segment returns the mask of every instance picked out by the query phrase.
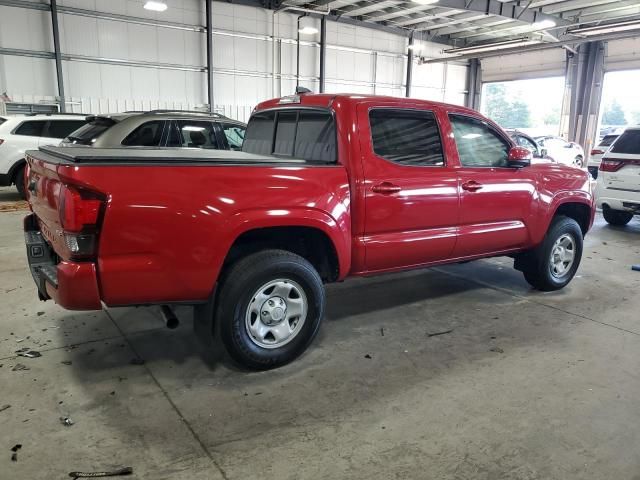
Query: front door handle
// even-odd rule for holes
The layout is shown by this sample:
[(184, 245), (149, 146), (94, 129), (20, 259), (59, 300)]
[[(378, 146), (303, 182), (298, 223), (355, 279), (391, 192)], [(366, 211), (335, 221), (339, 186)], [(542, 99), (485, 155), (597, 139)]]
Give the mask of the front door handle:
[(373, 186), (372, 191), (376, 193), (384, 194), (388, 195), (389, 194), (397, 193), (401, 191), (401, 187), (400, 187), (389, 182), (383, 182)]
[(481, 189), (483, 185), (473, 180), (469, 180), (471, 181), (464, 182), (461, 186), (463, 190), (467, 191), (474, 192)]

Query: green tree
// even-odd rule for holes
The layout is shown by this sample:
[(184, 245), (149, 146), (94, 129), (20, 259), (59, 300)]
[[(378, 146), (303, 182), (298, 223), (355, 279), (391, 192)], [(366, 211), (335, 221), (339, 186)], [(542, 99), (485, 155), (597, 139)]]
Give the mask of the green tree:
[(614, 99), (605, 109), (602, 118), (602, 125), (626, 125), (627, 123), (624, 112), (620, 104)]
[(558, 126), (560, 123), (560, 107), (556, 106), (546, 113), (543, 119), (544, 125), (551, 126)]
[(484, 92), (485, 98), (485, 111), (486, 115), (500, 125), (506, 128), (525, 128), (531, 126), (531, 121), (530, 112), (527, 104), (520, 100), (509, 101), (510, 94), (504, 84), (497, 83), (487, 84)]
[(633, 125), (640, 125), (640, 111), (633, 111), (631, 112), (630, 113)]

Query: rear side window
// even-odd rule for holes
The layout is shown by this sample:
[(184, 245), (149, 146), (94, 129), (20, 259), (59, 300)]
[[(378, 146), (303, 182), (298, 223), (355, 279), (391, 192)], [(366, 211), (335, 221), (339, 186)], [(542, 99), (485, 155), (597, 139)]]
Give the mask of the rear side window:
[(107, 118), (99, 118), (87, 123), (83, 126), (69, 134), (62, 143), (69, 143), (83, 145), (91, 145), (107, 130), (116, 123), (114, 120)]
[(496, 132), (485, 122), (479, 119), (462, 115), (449, 114), (460, 161), (463, 166), (470, 167), (504, 167), (508, 166), (507, 162), (510, 145), (505, 139)]
[(277, 112), (260, 112), (253, 115), (248, 124), (243, 147), (243, 151), (256, 154), (286, 156), (310, 161), (327, 162), (336, 162), (336, 136), (334, 119), (328, 111), (285, 109)]
[(32, 136), (41, 137), (46, 123), (46, 121), (26, 121), (19, 125), (14, 132), (15, 135)]
[(160, 146), (162, 138), (163, 128), (164, 130), (165, 121), (157, 120), (144, 123), (132, 131), (121, 143), (122, 145), (129, 146)]
[(222, 123), (221, 125), (228, 145), (231, 150), (241, 150), (245, 137), (245, 127), (241, 125), (235, 124), (228, 124)]
[(216, 149), (220, 149), (216, 136), (214, 124), (210, 121), (186, 120), (177, 120), (172, 122), (172, 126), (170, 132), (167, 146), (174, 147)]
[(83, 120), (50, 120), (47, 129), (47, 131), (44, 136), (51, 138), (63, 139), (76, 130), (81, 127), (87, 123)]
[(440, 135), (434, 113), (427, 111), (395, 110), (389, 109), (375, 109), (370, 111), (369, 118), (374, 152), (379, 156), (398, 164), (410, 166), (444, 166), (444, 159)]
[(640, 130), (632, 129), (634, 130), (627, 130), (621, 134), (619, 138), (613, 144), (609, 152), (615, 153), (624, 154), (640, 154)]

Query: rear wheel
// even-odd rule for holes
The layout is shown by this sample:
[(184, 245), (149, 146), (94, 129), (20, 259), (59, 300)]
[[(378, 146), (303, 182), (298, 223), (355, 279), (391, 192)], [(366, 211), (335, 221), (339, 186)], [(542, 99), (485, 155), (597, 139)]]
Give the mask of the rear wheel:
[(617, 210), (611, 209), (610, 207), (604, 206), (603, 209), (603, 216), (606, 222), (611, 225), (618, 226), (623, 226), (629, 223), (633, 216), (633, 213)]
[(583, 236), (579, 225), (574, 219), (564, 216), (558, 216), (553, 221), (541, 245), (534, 250), (527, 253), (527, 258), (523, 265), (522, 271), (527, 282), (535, 288), (544, 291), (551, 291), (561, 289), (571, 281), (577, 270), (581, 260), (583, 245)]
[(574, 160), (574, 163), (576, 167), (581, 168), (584, 166), (584, 161), (582, 156), (576, 156)]
[(253, 369), (266, 369), (278, 367), (292, 361), (304, 351), (316, 335), (324, 312), (325, 294), (321, 278), (312, 265), (302, 257), (283, 250), (267, 250), (247, 256), (233, 265), (223, 282), (220, 293), (217, 320), (222, 341), (231, 357), (240, 364)]
[(15, 184), (18, 191), (22, 199), (26, 199), (25, 188), (25, 165), (21, 165), (17, 170), (14, 177)]

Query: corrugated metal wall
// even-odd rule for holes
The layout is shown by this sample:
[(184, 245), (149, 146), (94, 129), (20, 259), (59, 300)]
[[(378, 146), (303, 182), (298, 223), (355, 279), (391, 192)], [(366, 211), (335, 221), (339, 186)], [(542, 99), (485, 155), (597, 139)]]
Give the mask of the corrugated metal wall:
[[(59, 0), (61, 47), (62, 53), (73, 57), (63, 62), (65, 89), (70, 112), (98, 112), (168, 108), (192, 109), (206, 104), (205, 35), (196, 28), (204, 25), (204, 2), (197, 0), (172, 0), (164, 13), (155, 13), (142, 9), (143, 2), (132, 0)], [(296, 54), (297, 14), (288, 12), (275, 14), (270, 10), (221, 2), (213, 2), (214, 94), (216, 109), (241, 120), (246, 120), (255, 104), (265, 99), (293, 92), (296, 82)], [(326, 88), (328, 92), (374, 93), (402, 96), (404, 92), (407, 38), (387, 32), (329, 21), (327, 27)], [(57, 92), (54, 61), (50, 59), (0, 54), (0, 92), (5, 91), (16, 101), (53, 101)], [(52, 52), (53, 46), (49, 12), (0, 5), (0, 48)], [(416, 97), (462, 104), (464, 100), (467, 67), (458, 65), (415, 65), (412, 93)], [(302, 35), (300, 71), (300, 84), (317, 91), (319, 70), (319, 35)], [(170, 22), (181, 25), (146, 25), (115, 18), (98, 18), (64, 11), (64, 7)], [(443, 46), (425, 42), (421, 54), (430, 57), (438, 56)]]

